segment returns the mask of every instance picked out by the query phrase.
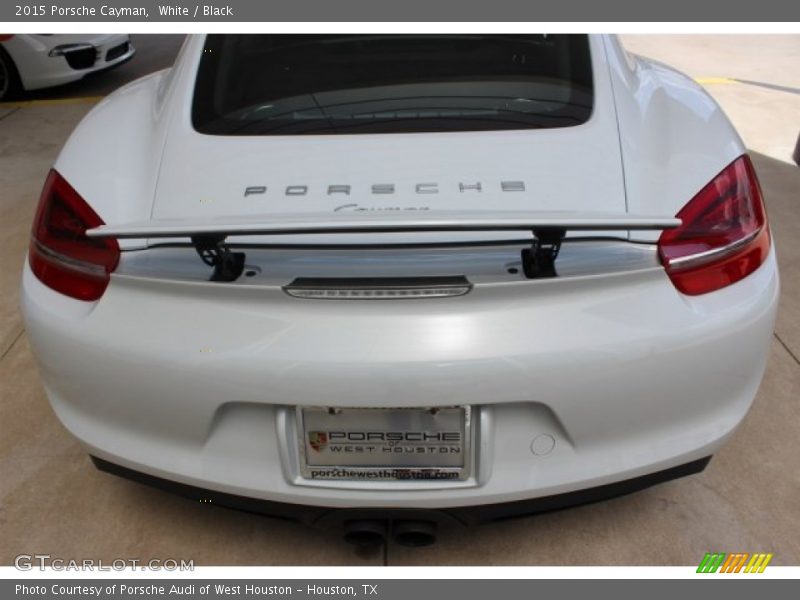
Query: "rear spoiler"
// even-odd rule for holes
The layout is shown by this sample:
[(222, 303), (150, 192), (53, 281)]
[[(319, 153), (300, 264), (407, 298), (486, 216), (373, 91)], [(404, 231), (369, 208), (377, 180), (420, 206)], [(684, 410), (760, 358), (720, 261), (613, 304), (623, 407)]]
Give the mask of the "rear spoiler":
[(625, 214), (591, 213), (580, 216), (564, 212), (423, 212), (399, 211), (391, 214), (381, 213), (332, 214), (282, 215), (273, 221), (262, 220), (263, 216), (250, 222), (221, 219), (210, 220), (170, 219), (142, 221), (116, 225), (105, 225), (88, 230), (86, 234), (91, 238), (144, 239), (189, 238), (203, 261), (215, 269), (211, 281), (233, 281), (240, 276), (244, 267), (244, 253), (231, 251), (225, 244), (226, 238), (233, 236), (276, 235), (346, 234), (365, 233), (504, 231), (517, 230), (533, 233), (532, 247), (522, 250), (523, 271), (528, 278), (556, 276), (554, 263), (562, 242), (568, 231), (598, 231), (661, 230), (674, 228), (682, 224), (678, 218)]
[(391, 214), (359, 214), (345, 217), (340, 214), (281, 215), (273, 221), (257, 220), (246, 222), (240, 220), (216, 220), (168, 219), (142, 221), (116, 225), (104, 225), (87, 231), (88, 236), (94, 238), (181, 238), (201, 236), (224, 236), (363, 233), (461, 231), (485, 231), (554, 229), (573, 230), (661, 230), (680, 226), (681, 220), (673, 217), (665, 217), (595, 213), (577, 217), (574, 213), (518, 212), (427, 213), (423, 211), (414, 211), (413, 217), (399, 212)]

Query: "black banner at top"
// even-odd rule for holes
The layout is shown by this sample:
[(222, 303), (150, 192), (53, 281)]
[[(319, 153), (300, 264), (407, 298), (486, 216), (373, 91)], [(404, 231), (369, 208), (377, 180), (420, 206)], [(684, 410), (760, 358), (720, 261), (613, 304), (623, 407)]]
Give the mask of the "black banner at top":
[(474, 0), (205, 0), (201, 2), (178, 0), (170, 2), (163, 0), (4, 0), (0, 5), (0, 20), (3, 24), (47, 22), (229, 22), (367, 22), (371, 21), (444, 22), (737, 22), (800, 22), (800, 2), (785, 0), (673, 0), (666, 2), (659, 0), (488, 0), (481, 2)]

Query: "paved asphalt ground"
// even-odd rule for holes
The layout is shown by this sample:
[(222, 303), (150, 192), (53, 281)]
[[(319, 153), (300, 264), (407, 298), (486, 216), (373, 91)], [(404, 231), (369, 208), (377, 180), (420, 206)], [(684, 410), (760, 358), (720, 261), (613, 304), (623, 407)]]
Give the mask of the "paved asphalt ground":
[(168, 65), (180, 42), (180, 36), (134, 36), (139, 56), (120, 68), (62, 88), (33, 94), (20, 103), (0, 106), (0, 564), (10, 564), (17, 554), (45, 553), (66, 559), (163, 558), (195, 559), (196, 564), (513, 565), (697, 564), (706, 551), (774, 552), (773, 564), (800, 564), (800, 253), (800, 170), (790, 159), (800, 124), (800, 36), (625, 36), (624, 41), (630, 49), (679, 67), (703, 83), (727, 111), (750, 148), (764, 188), (782, 272), (782, 299), (768, 369), (756, 402), (746, 421), (704, 473), (603, 503), (445, 534), (436, 546), (413, 550), (392, 545), (370, 552), (358, 552), (334, 535), (275, 520), (195, 503), (95, 471), (82, 449), (55, 419), (40, 385), (18, 311), (18, 284), (32, 216), (44, 177), (68, 134), (98, 97), (128, 80)]

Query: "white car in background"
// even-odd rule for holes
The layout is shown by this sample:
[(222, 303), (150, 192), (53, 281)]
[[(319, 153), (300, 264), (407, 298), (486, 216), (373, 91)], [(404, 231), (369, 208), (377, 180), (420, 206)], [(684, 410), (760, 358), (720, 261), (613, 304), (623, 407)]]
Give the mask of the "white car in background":
[(60, 421), (83, 443), (99, 468), (203, 500), (283, 516), (325, 527), (341, 526), (352, 542), (432, 543), (438, 525), (474, 523), (601, 499), (700, 471), (746, 416), (763, 375), (776, 312), (780, 278), (755, 170), (741, 141), (720, 108), (694, 81), (670, 68), (627, 54), (613, 35), (213, 35), (188, 38), (173, 68), (129, 84), (101, 102), (72, 133), (45, 183), (22, 281), (22, 310), (47, 394)]
[(40, 34), (36, 35), (10, 34), (0, 34), (0, 100), (11, 98), (20, 91), (27, 91), (56, 86), (79, 80), (88, 74), (118, 66), (132, 58), (136, 52), (127, 35), (117, 34)]

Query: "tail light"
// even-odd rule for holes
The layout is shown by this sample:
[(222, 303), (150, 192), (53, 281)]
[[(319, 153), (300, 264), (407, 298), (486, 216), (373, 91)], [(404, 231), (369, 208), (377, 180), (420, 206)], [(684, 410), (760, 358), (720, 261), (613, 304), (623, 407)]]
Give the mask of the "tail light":
[(91, 239), (86, 236), (86, 230), (105, 224), (102, 220), (60, 174), (51, 170), (45, 183), (34, 222), (29, 252), (29, 263), (34, 274), (46, 285), (59, 292), (80, 300), (95, 301), (103, 295), (112, 273), (118, 264), (120, 253), (117, 241), (108, 239)]
[(750, 159), (746, 155), (735, 160), (698, 193), (676, 216), (682, 220), (682, 226), (663, 232), (658, 243), (660, 258), (671, 280), (678, 290), (688, 295), (699, 295), (719, 289), (739, 281), (757, 269), (766, 259), (770, 245), (770, 235), (760, 187)]

